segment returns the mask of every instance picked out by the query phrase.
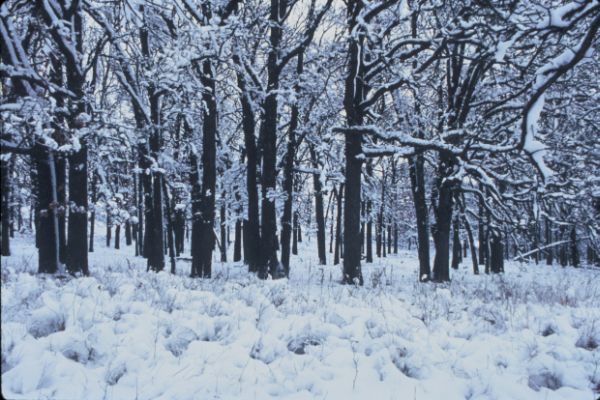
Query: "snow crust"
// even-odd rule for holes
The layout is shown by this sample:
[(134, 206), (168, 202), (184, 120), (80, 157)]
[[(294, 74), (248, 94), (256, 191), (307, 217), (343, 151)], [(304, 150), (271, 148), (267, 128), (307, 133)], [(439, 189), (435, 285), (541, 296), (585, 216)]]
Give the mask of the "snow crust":
[(132, 248), (106, 249), (99, 238), (96, 252), (91, 254), (91, 277), (74, 279), (35, 275), (35, 249), (20, 238), (13, 243), (13, 257), (2, 257), (2, 395), (12, 399), (52, 398), (61, 399), (266, 399), (270, 398), (303, 399), (322, 398), (337, 399), (593, 399), (600, 388), (600, 271), (507, 263), (505, 276), (473, 276), (465, 262), (449, 284), (417, 283), (418, 264), (413, 253), (404, 252), (364, 267), (365, 287), (343, 286), (336, 282), (342, 274), (337, 266), (317, 266), (314, 239), (302, 243), (300, 255), (292, 260), (291, 280), (258, 281), (239, 263), (215, 263), (214, 280), (188, 279), (189, 264), (178, 261), (179, 275), (147, 273), (142, 259), (133, 257)]

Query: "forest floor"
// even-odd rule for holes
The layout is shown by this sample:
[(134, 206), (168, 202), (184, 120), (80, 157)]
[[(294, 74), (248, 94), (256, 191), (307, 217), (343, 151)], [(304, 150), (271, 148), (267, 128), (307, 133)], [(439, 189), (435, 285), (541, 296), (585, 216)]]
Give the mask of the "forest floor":
[(365, 286), (340, 286), (340, 266), (317, 266), (313, 241), (302, 243), (300, 255), (292, 258), (290, 280), (259, 281), (239, 263), (214, 263), (214, 280), (189, 279), (189, 262), (178, 261), (178, 275), (146, 272), (144, 259), (133, 257), (133, 248), (107, 249), (99, 237), (95, 252), (90, 255), (91, 277), (76, 279), (36, 275), (36, 253), (29, 237), (12, 241), (13, 256), (2, 258), (1, 281), (2, 395), (10, 399), (268, 399), (544, 399), (595, 400), (600, 394), (600, 270), (507, 263), (505, 275), (473, 276), (466, 261), (447, 284), (418, 284), (416, 255), (405, 251), (364, 266)]

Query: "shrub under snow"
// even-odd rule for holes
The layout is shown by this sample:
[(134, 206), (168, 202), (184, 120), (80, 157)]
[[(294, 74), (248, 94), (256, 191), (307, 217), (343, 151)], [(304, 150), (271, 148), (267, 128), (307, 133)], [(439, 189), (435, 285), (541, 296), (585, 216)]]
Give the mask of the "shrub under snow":
[[(99, 248), (91, 260), (91, 278), (65, 279), (31, 274), (35, 262), (23, 263), (23, 258), (11, 257), (2, 259), (2, 393), (6, 398), (107, 399), (186, 399), (213, 398), (226, 399), (303, 398), (494, 399), (593, 399), (600, 387), (600, 271), (566, 269), (544, 266), (507, 264), (505, 276), (471, 276), (467, 265), (453, 275), (451, 284), (417, 283), (415, 255), (404, 253), (365, 267), (365, 287), (340, 286), (338, 266), (317, 266), (308, 249), (293, 259), (291, 280), (261, 281), (247, 273), (243, 265), (217, 263), (213, 280), (188, 279), (189, 265), (179, 262), (180, 275), (147, 273), (142, 259), (132, 257), (127, 248), (111, 258)], [(22, 247), (14, 254), (35, 254), (33, 249), (17, 242)]]

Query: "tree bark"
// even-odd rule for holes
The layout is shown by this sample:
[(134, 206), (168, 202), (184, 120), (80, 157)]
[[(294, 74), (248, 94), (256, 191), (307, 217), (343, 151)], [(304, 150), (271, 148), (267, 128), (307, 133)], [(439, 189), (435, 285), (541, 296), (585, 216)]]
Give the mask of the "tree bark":
[(144, 217), (145, 213), (144, 208), (144, 197), (142, 185), (142, 180), (141, 173), (137, 172), (134, 175), (136, 209), (137, 213), (137, 218), (136, 231), (137, 235), (136, 240), (136, 256), (144, 256)]
[(174, 228), (172, 215), (173, 213), (173, 208), (172, 199), (169, 193), (167, 184), (163, 180), (163, 189), (165, 201), (167, 226), (167, 236), (168, 252), (170, 263), (170, 270), (171, 274), (176, 274), (176, 259), (174, 237)]
[(174, 214), (174, 226), (175, 244), (176, 256), (178, 256), (184, 252), (185, 242), (185, 210), (176, 207)]
[(223, 198), (223, 203), (220, 208), (220, 244), (221, 262), (227, 262), (227, 242), (226, 221), (225, 223), (226, 217), (226, 206)]
[(2, 203), (1, 220), (1, 256), (11, 256), (10, 247), (10, 237), (9, 233), (10, 227), (9, 209), (10, 205), (9, 199), (10, 187), (10, 180), (8, 164), (8, 160), (1, 158), (0, 160), (1, 182), (1, 199)]
[[(246, 167), (246, 183), (248, 207), (248, 215), (243, 224), (244, 259), (248, 266), (249, 272), (257, 272), (259, 263), (261, 238), (260, 234), (259, 217), (258, 185), (257, 176), (258, 154), (255, 136), (255, 123), (254, 112), (252, 108), (252, 101), (243, 73), (238, 72), (237, 77), (238, 84), (241, 94), (240, 99), (242, 111), (242, 126), (244, 134), (244, 141), (247, 160)], [(241, 65), (239, 57), (234, 56), (234, 63)]]
[(387, 236), (388, 254), (391, 254), (392, 252), (392, 224), (390, 223), (388, 223), (387, 228)]
[[(284, 158), (283, 175), (283, 188), (286, 195), (281, 222), (281, 260), (286, 276), (289, 276), (290, 243), (292, 232), (292, 215), (294, 174), (293, 170), (297, 144), (296, 141), (296, 132), (299, 120), (299, 112), (298, 103), (293, 103), (291, 110), (291, 114), (289, 126), (286, 153)], [(300, 77), (304, 68), (304, 55), (302, 50), (297, 58), (296, 75)], [(298, 97), (300, 94), (300, 86), (296, 84), (293, 89)], [(319, 256), (321, 263), (325, 263), (320, 254)]]
[(478, 205), (479, 205), (478, 210), (478, 244), (479, 262), (480, 266), (485, 264), (485, 251), (487, 240), (485, 236), (484, 210), (483, 200), (479, 198)]
[(201, 249), (199, 241), (201, 234), (201, 189), (199, 174), (197, 155), (194, 148), (192, 150), (189, 157), (190, 161), (190, 174), (191, 196), (192, 230), (191, 235), (191, 255), (192, 259), (191, 272), (191, 277), (196, 277), (201, 275), (202, 268), (201, 257)]
[(270, 28), (269, 51), (267, 59), (267, 92), (263, 108), (263, 122), (261, 126), (262, 149), (262, 161), (261, 180), (262, 186), (261, 211), (261, 257), (258, 272), (259, 278), (265, 279), (270, 275), (274, 280), (285, 275), (285, 270), (279, 262), (277, 252), (277, 225), (275, 203), (274, 199), (269, 198), (271, 193), (276, 190), (277, 129), (278, 111), (278, 104), (277, 91), (279, 90), (280, 70), (278, 63), (278, 56), (282, 35), (282, 27), (279, 22), (287, 10), (287, 0), (271, 0), (270, 13)]
[(35, 162), (37, 170), (37, 213), (39, 220), (36, 228), (39, 232), (38, 263), (38, 273), (53, 273), (57, 272), (59, 264), (59, 248), (58, 217), (56, 208), (57, 202), (57, 184), (54, 154), (44, 144), (36, 142), (33, 149), (33, 161)]
[[(88, 263), (88, 245), (87, 241), (88, 225), (88, 150), (85, 138), (80, 138), (79, 148), (69, 155), (68, 183), (69, 197), (69, 207), (67, 255), (67, 269), (72, 274), (79, 272), (89, 276)], [(74, 61), (65, 56), (67, 60), (66, 67), (67, 83), (70, 90), (76, 95), (76, 99), (71, 106), (72, 111), (69, 117), (69, 126), (76, 129), (83, 128), (86, 122), (80, 119), (81, 114), (87, 111), (84, 95), (85, 77), (83, 60), (78, 58), (79, 65), (75, 65)], [(83, 13), (81, 3), (77, 3), (78, 8), (74, 10), (72, 26), (76, 50), (82, 58), (83, 50)]]
[[(312, 174), (314, 194), (315, 196), (315, 213), (317, 225), (317, 245), (319, 261), (320, 265), (326, 265), (326, 254), (325, 223), (324, 211), (323, 190), (319, 174)], [(319, 165), (315, 149), (313, 145), (309, 143), (309, 150), (313, 168), (319, 170), (320, 165)]]
[[(361, 252), (360, 217), (361, 213), (361, 182), (362, 160), (359, 156), (362, 152), (362, 133), (345, 132), (345, 190), (344, 215), (343, 219), (344, 225), (344, 243), (343, 282), (349, 284), (363, 284), (363, 279), (360, 260)], [(363, 125), (363, 111), (361, 106), (364, 96), (364, 67), (361, 56), (364, 40), (364, 35), (353, 35), (354, 30), (359, 23), (358, 19), (363, 6), (359, 0), (349, 0), (347, 4), (347, 26), (350, 37), (348, 44), (348, 62), (345, 83), (345, 90), (343, 103), (348, 127)]]
[(342, 183), (339, 188), (337, 195), (337, 218), (335, 240), (334, 265), (339, 264), (340, 260), (341, 249), (342, 239), (342, 231), (341, 233), (342, 225), (342, 214), (343, 206), (344, 188), (344, 184)]
[(442, 153), (439, 160), (438, 169), (436, 175), (435, 187), (436, 195), (432, 197), (435, 199), (434, 203), (435, 225), (432, 230), (436, 252), (435, 253), (433, 269), (434, 281), (441, 282), (449, 281), (449, 245), (453, 200), (453, 189), (450, 183), (446, 178), (449, 177), (453, 169), (453, 162), (449, 155)]
[(473, 271), (475, 275), (479, 275), (479, 270), (477, 256), (474, 239), (471, 227), (465, 213), (464, 202), (464, 196), (459, 203), (462, 220), (466, 230), (469, 243), (471, 256), (472, 264)]
[(298, 211), (294, 209), (293, 216), (293, 223), (292, 230), (293, 228), (292, 243), (292, 254), (297, 256), (298, 252), (298, 227), (299, 221)]
[(91, 198), (92, 203), (90, 217), (90, 228), (89, 241), (89, 245), (88, 252), (94, 252), (94, 243), (95, 229), (96, 213), (95, 209), (97, 200), (97, 182), (98, 178), (96, 169), (94, 170), (92, 179)]
[(580, 259), (578, 246), (577, 239), (576, 224), (573, 224), (571, 228), (570, 237), (570, 242), (571, 263), (573, 267), (579, 267), (580, 265)]
[(428, 213), (426, 201), (424, 170), (424, 159), (422, 153), (416, 155), (409, 159), (409, 173), (411, 184), (411, 189), (415, 212), (417, 228), (417, 247), (419, 262), (419, 281), (426, 281), (431, 279), (429, 244), (429, 228)]
[(451, 267), (454, 269), (458, 269), (459, 265), (461, 261), (461, 256), (462, 252), (461, 249), (459, 231), (459, 219), (457, 213), (454, 219), (452, 228), (453, 230), (452, 253), (452, 262)]
[(192, 231), (192, 241), (198, 248), (191, 258), (196, 257), (196, 271), (191, 275), (210, 279), (212, 272), (212, 255), (215, 243), (214, 225), (215, 219), (216, 164), (216, 145), (217, 115), (216, 90), (212, 64), (211, 60), (204, 60), (202, 64), (202, 69), (200, 79), (205, 88), (202, 94), (202, 98), (205, 105), (202, 110), (203, 116), (202, 135), (202, 185), (200, 191), (200, 213), (198, 222), (199, 226), (194, 235)]
[[(549, 218), (545, 217), (545, 237), (546, 245), (548, 245), (552, 243), (552, 232)], [(553, 263), (553, 249), (549, 247), (546, 251), (546, 264), (548, 265), (552, 265)]]
[(126, 245), (129, 246), (132, 244), (132, 239), (131, 224), (128, 218), (125, 222), (125, 233)]
[(242, 258), (242, 223), (241, 219), (237, 218), (235, 226), (234, 240), (234, 244), (233, 261), (236, 262), (240, 261)]
[(107, 206), (107, 210), (106, 229), (106, 247), (110, 247), (111, 246), (112, 232), (112, 219), (110, 215), (110, 210)]
[(496, 229), (491, 230), (490, 247), (490, 271), (493, 273), (500, 273), (504, 271), (503, 258), (504, 251), (503, 250), (503, 245), (501, 235)]
[(114, 248), (116, 249), (120, 249), (120, 237), (121, 225), (119, 224), (117, 224), (115, 228), (115, 235)]
[(67, 202), (67, 198), (66, 187), (67, 183), (66, 178), (66, 162), (65, 158), (61, 156), (57, 156), (55, 159), (56, 164), (57, 188), (58, 205), (57, 203), (59, 238), (59, 262), (66, 265), (67, 259), (67, 239), (66, 224)]

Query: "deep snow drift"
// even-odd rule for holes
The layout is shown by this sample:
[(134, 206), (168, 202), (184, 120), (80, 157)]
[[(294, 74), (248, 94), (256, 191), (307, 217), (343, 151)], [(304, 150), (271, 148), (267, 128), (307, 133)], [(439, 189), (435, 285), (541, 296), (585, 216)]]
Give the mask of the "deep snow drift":
[(473, 276), (465, 262), (449, 284), (418, 284), (416, 255), (406, 252), (364, 265), (365, 287), (341, 286), (339, 266), (318, 266), (312, 253), (315, 242), (303, 243), (300, 256), (293, 257), (290, 281), (259, 281), (237, 263), (214, 263), (214, 280), (188, 279), (189, 263), (178, 261), (178, 275), (146, 273), (144, 260), (133, 257), (132, 248), (107, 249), (99, 242), (90, 260), (91, 277), (76, 279), (34, 275), (38, 260), (30, 238), (20, 238), (12, 243), (14, 257), (2, 257), (2, 393), (6, 398), (107, 399), (254, 399), (276, 398), (297, 399), (596, 399), (600, 390), (600, 271), (509, 263), (503, 276)]

